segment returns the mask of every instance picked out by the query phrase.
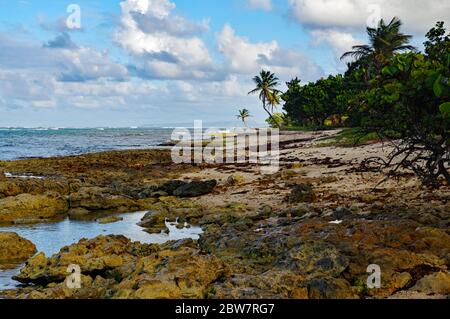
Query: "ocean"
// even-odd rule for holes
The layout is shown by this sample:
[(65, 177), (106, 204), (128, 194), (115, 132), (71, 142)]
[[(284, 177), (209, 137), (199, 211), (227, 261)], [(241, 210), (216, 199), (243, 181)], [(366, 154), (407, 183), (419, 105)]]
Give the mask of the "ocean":
[(10, 160), (39, 157), (67, 156), (113, 150), (138, 149), (152, 148), (157, 146), (170, 140), (173, 128), (93, 128), (85, 129), (63, 128), (0, 128), (0, 160)]

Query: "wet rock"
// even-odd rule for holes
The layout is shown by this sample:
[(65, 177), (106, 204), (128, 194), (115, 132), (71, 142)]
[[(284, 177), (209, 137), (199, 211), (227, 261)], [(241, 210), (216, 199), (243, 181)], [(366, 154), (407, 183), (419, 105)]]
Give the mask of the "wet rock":
[(173, 180), (166, 183), (159, 187), (158, 190), (166, 193), (169, 195), (174, 195), (174, 192), (179, 188), (187, 185), (188, 183), (184, 181), (177, 180)]
[(110, 216), (108, 217), (100, 218), (96, 220), (99, 224), (109, 224), (119, 222), (119, 221), (123, 221), (123, 219), (122, 217), (114, 216)]
[(261, 274), (242, 274), (238, 273), (234, 274), (227, 280), (222, 283), (215, 283), (209, 290), (209, 297), (221, 299), (270, 299), (276, 298), (293, 299), (308, 299), (308, 292), (306, 287), (301, 287), (304, 280), (302, 276), (288, 270), (276, 269), (272, 269)]
[(299, 184), (292, 187), (291, 193), (289, 196), (289, 202), (292, 203), (313, 202), (315, 199), (315, 194), (312, 186), (308, 184)]
[(29, 219), (34, 220), (45, 219), (49, 219), (57, 217), (67, 213), (68, 209), (68, 204), (66, 199), (60, 195), (55, 193), (48, 193), (43, 195), (39, 195), (23, 194), (0, 199), (0, 223), (12, 223), (16, 220), (24, 220)]
[(215, 180), (211, 180), (209, 181), (204, 182), (198, 181), (194, 181), (178, 188), (173, 192), (174, 196), (181, 197), (197, 197), (211, 193), (217, 185), (217, 181)]
[(70, 194), (70, 204), (71, 208), (82, 208), (91, 211), (120, 212), (138, 211), (140, 207), (133, 199), (123, 195), (116, 194), (111, 190), (107, 188), (95, 187), (81, 187), (78, 192)]
[(438, 272), (430, 275), (426, 276), (418, 281), (410, 290), (411, 291), (422, 293), (429, 295), (450, 295), (450, 272)]
[(226, 271), (225, 266), (216, 258), (210, 255), (204, 255), (196, 249), (188, 247), (182, 247), (177, 250), (165, 250), (161, 251), (156, 255), (142, 258), (136, 265), (135, 271), (131, 274), (130, 279), (123, 280), (118, 286), (114, 298), (158, 299), (165, 298), (173, 299), (188, 298), (194, 298), (196, 299), (205, 297), (207, 287), (221, 277)]
[(358, 296), (354, 292), (349, 282), (343, 279), (329, 278), (317, 278), (319, 279), (314, 279), (308, 282), (306, 285), (308, 289), (308, 295), (310, 299), (358, 299)]
[(138, 224), (138, 226), (146, 228), (150, 227), (154, 227), (155, 225), (164, 224), (166, 219), (167, 213), (163, 211), (150, 211), (146, 213)]
[(41, 195), (50, 192), (57, 193), (63, 195), (69, 194), (69, 185), (66, 181), (62, 180), (44, 179), (46, 180), (30, 179), (7, 179), (0, 182), (0, 199), (5, 197), (16, 196), (22, 194)]
[(139, 191), (138, 196), (141, 199), (145, 199), (151, 197), (153, 193), (158, 191), (159, 187), (158, 185), (148, 185)]
[[(21, 187), (17, 184), (13, 182), (9, 181), (0, 181), (0, 199), (6, 197), (12, 196), (16, 196), (22, 193), (22, 191)], [(3, 175), (1, 172), (0, 174)]]
[(305, 243), (293, 248), (289, 252), (289, 258), (286, 259), (286, 263), (307, 277), (325, 277), (323, 276), (337, 277), (349, 266), (349, 259), (345, 256), (333, 246), (328, 243), (318, 243)]
[(143, 231), (145, 231), (151, 234), (158, 234), (164, 231), (164, 232), (168, 233), (168, 229), (165, 223), (166, 221), (167, 216), (167, 212), (161, 210), (159, 211), (150, 211), (144, 215), (144, 216), (141, 220), (137, 225), (146, 229)]
[(67, 270), (68, 266), (73, 264), (81, 266), (81, 271), (84, 275), (97, 274), (103, 274), (112, 269), (119, 267), (124, 264), (133, 260), (134, 256), (127, 251), (131, 241), (122, 236), (101, 236), (91, 240), (82, 240), (78, 243), (74, 245), (62, 248), (59, 253), (47, 259), (45, 254), (41, 253), (29, 259), (25, 267), (21, 269), (20, 274), (12, 278), (15, 280), (25, 284), (29, 284), (46, 285), (50, 283), (59, 283), (64, 281), (68, 275)]
[(89, 210), (82, 208), (73, 208), (69, 210), (68, 215), (71, 220), (80, 220), (85, 219), (88, 215), (89, 217), (90, 212)]
[(36, 253), (36, 246), (30, 241), (19, 236), (15, 233), (7, 232), (0, 232), (0, 264), (23, 262)]

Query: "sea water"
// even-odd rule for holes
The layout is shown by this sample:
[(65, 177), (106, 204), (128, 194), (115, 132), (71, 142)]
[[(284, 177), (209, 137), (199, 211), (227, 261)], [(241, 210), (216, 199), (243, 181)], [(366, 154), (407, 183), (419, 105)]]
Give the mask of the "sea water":
[[(142, 243), (152, 243), (161, 244), (168, 241), (189, 238), (197, 240), (202, 232), (201, 227), (189, 227), (178, 229), (176, 224), (167, 222), (166, 225), (169, 229), (169, 233), (151, 234), (143, 231), (137, 224), (147, 212), (132, 213), (117, 215), (123, 218), (123, 220), (115, 223), (107, 224), (100, 224), (94, 221), (76, 221), (67, 219), (61, 222), (30, 225), (24, 225), (5, 227), (0, 227), (0, 232), (14, 232), (23, 237), (31, 241), (36, 245), (38, 252), (44, 252), (47, 257), (59, 252), (61, 248), (71, 245), (78, 242), (84, 238), (92, 239), (100, 235), (122, 235), (134, 241), (138, 241)], [(22, 265), (17, 265), (13, 269), (5, 270), (0, 270), (0, 290), (11, 289), (19, 284), (12, 279), (13, 276), (18, 274)]]

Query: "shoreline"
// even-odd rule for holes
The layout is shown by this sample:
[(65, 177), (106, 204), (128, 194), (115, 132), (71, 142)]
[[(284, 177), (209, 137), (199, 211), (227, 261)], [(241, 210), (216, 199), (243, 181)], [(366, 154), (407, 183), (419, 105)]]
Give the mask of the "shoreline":
[[(376, 143), (356, 147), (322, 146), (323, 142), (338, 131), (319, 132), (286, 132), (281, 135), (280, 172), (270, 175), (262, 175), (258, 168), (251, 165), (203, 165), (172, 164), (168, 150), (141, 150), (113, 151), (75, 156), (0, 162), (0, 220), (40, 221), (60, 217), (88, 220), (97, 214), (108, 216), (131, 211), (152, 211), (140, 224), (150, 233), (164, 232), (164, 221), (176, 219), (203, 228), (199, 241), (185, 240), (158, 245), (132, 243), (120, 237), (89, 238), (52, 257), (36, 255), (22, 271), (21, 278), (25, 283), (37, 277), (42, 285), (4, 292), (7, 298), (69, 298), (78, 297), (101, 298), (288, 298), (298, 299), (347, 298), (388, 298), (438, 295), (443, 298), (450, 294), (436, 282), (450, 282), (450, 233), (449, 188), (444, 186), (434, 192), (423, 188), (417, 179), (406, 172), (377, 186), (387, 173), (360, 164), (369, 156), (386, 154), (390, 149), (387, 145)], [(80, 290), (65, 289), (64, 282), (65, 269), (53, 262), (62, 258), (67, 262), (87, 258), (84, 247), (95, 247), (90, 250), (103, 266), (81, 265), (85, 287)], [(367, 265), (379, 264), (383, 272), (383, 286), (379, 289), (366, 289)], [(34, 179), (6, 178), (3, 172), (50, 177), (42, 180)], [(180, 189), (201, 195), (189, 197), (173, 195), (182, 193)], [(116, 254), (102, 248), (110, 245), (118, 246)], [(156, 255), (163, 256), (164, 263), (150, 262)], [(44, 274), (37, 274), (38, 265), (44, 265)], [(212, 188), (208, 181), (216, 181)]]

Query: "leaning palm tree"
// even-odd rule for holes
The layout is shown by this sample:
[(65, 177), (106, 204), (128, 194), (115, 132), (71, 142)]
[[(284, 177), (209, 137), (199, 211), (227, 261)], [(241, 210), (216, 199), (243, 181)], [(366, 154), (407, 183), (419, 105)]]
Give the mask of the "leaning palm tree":
[(259, 98), (263, 104), (263, 108), (272, 120), (277, 123), (274, 119), (272, 114), (275, 107), (280, 104), (280, 92), (277, 88), (279, 84), (279, 80), (274, 74), (269, 71), (262, 70), (259, 75), (255, 76), (253, 80), (257, 87), (247, 94), (252, 94), (259, 93)]
[(379, 72), (384, 62), (398, 52), (409, 50), (416, 51), (415, 47), (408, 44), (412, 36), (401, 33), (400, 30), (402, 23), (400, 19), (395, 16), (387, 25), (383, 19), (380, 20), (377, 28), (368, 27), (367, 32), (369, 39), (369, 44), (365, 45), (360, 45), (352, 46), (353, 50), (345, 53), (342, 55), (341, 60), (348, 57), (352, 57), (358, 60), (363, 59), (372, 62)]
[(247, 119), (247, 118), (251, 117), (250, 113), (247, 109), (243, 108), (245, 109), (239, 110), (239, 113), (236, 117), (241, 120), (242, 120), (242, 121), (246, 127), (247, 125), (246, 121)]

